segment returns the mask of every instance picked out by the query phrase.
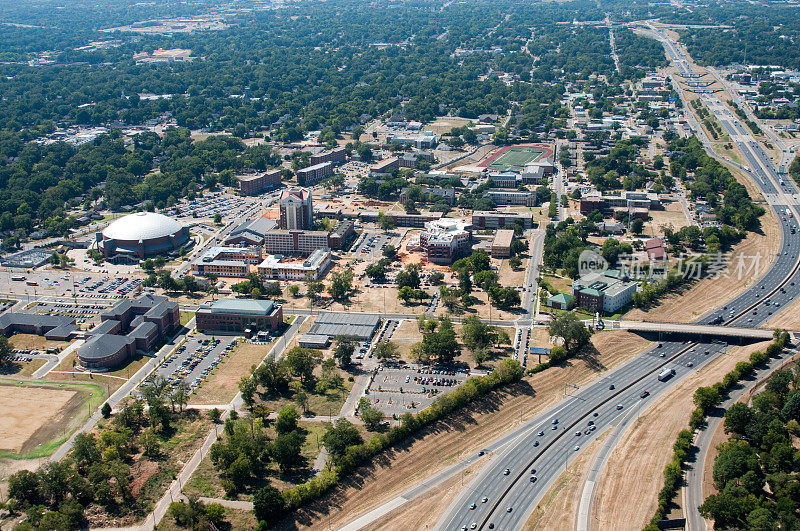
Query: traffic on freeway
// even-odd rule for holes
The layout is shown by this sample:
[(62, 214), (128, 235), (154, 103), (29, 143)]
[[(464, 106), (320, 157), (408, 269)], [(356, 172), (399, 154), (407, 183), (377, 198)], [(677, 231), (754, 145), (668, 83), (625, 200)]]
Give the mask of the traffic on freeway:
[[(518, 529), (523, 525), (540, 500), (573, 458), (606, 429), (622, 420), (622, 416), (636, 414), (671, 385), (725, 350), (725, 343), (682, 343), (673, 341), (661, 343), (561, 402), (556, 408), (528, 422), (528, 430), (495, 457), (458, 496), (436, 526), (441, 529)], [(742, 294), (697, 321), (701, 324), (726, 324), (744, 327), (759, 327), (800, 295), (800, 270), (797, 264), (800, 239), (797, 228), (798, 212), (793, 200), (799, 194), (793, 183), (780, 180), (774, 165), (764, 150), (733, 115), (718, 113), (721, 122), (747, 160), (750, 177), (763, 193), (775, 198), (769, 203), (780, 223), (781, 243), (776, 257), (761, 257), (764, 263), (771, 262), (769, 269)], [(670, 57), (685, 74), (692, 71), (671, 42), (663, 39)], [(702, 95), (710, 108), (715, 109), (716, 98), (710, 95)]]

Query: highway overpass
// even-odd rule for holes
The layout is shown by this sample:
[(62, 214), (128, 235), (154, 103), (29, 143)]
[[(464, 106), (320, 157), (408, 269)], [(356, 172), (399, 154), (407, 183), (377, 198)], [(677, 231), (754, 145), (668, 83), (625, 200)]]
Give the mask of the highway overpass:
[(633, 321), (613, 321), (605, 324), (612, 329), (628, 330), (634, 332), (660, 334), (678, 334), (686, 336), (704, 336), (710, 338), (737, 338), (757, 341), (773, 339), (774, 330), (717, 325), (701, 324), (687, 324)]

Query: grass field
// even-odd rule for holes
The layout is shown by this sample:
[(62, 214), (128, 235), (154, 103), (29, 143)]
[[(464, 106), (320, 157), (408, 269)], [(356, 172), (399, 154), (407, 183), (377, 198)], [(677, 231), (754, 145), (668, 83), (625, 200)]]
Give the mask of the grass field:
[(485, 166), (492, 169), (500, 171), (516, 170), (521, 171), (527, 163), (537, 161), (544, 157), (550, 151), (543, 147), (521, 146), (514, 146), (502, 150), (486, 161)]

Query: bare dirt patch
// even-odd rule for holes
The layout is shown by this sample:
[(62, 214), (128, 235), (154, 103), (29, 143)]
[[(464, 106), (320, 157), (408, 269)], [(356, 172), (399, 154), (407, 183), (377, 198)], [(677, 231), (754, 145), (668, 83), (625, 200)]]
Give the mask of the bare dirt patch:
[(689, 221), (684, 213), (680, 202), (676, 201), (665, 204), (665, 209), (657, 211), (656, 210), (650, 211), (651, 220), (645, 223), (644, 234), (651, 236), (663, 236), (664, 232), (661, 227), (671, 227), (676, 231), (685, 226), (689, 225)]
[(478, 451), (489, 441), (514, 428), (562, 399), (564, 382), (582, 385), (597, 378), (599, 374), (621, 363), (647, 348), (652, 343), (640, 337), (623, 331), (612, 331), (596, 334), (592, 339), (593, 347), (583, 355), (560, 366), (545, 371), (495, 393), (444, 422), (438, 423), (411, 439), (376, 458), (371, 466), (362, 468), (322, 500), (293, 514), (284, 521), (284, 527), (308, 527), (316, 525), (342, 526), (459, 460)]
[(747, 360), (751, 352), (765, 349), (769, 341), (742, 347), (734, 347), (676, 385), (641, 414), (635, 422), (626, 431), (613, 451), (597, 483), (592, 511), (592, 520), (602, 522), (616, 522), (619, 529), (641, 529), (647, 525), (656, 507), (658, 493), (662, 487), (661, 472), (672, 456), (671, 448), (679, 431), (686, 427), (693, 407), (692, 399), (695, 388), (716, 383), (740, 361)]
[(35, 386), (28, 386), (0, 385), (0, 408), (3, 412), (0, 417), (3, 428), (0, 432), (0, 449), (13, 452), (20, 452), (38, 430), (48, 424), (52, 423), (61, 412), (74, 406), (75, 401), (80, 402), (80, 395), (79, 391)]
[(722, 275), (714, 279), (703, 279), (695, 283), (689, 288), (662, 298), (658, 306), (647, 309), (632, 309), (623, 318), (632, 320), (682, 323), (692, 322), (712, 309), (721, 306), (753, 285), (766, 272), (778, 249), (780, 238), (777, 223), (773, 215), (767, 213), (762, 219), (763, 234), (749, 233), (748, 237), (737, 245), (729, 256), (728, 261), (734, 269), (741, 255), (745, 264), (751, 264), (751, 257), (760, 256), (760, 266), (758, 275), (744, 274), (739, 276), (734, 272), (728, 276)]

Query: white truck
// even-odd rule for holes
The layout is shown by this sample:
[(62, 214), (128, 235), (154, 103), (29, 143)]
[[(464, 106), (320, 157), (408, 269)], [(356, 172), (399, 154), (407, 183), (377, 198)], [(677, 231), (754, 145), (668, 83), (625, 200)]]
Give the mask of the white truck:
[(675, 369), (673, 368), (665, 368), (659, 373), (657, 377), (659, 381), (665, 381), (672, 377), (675, 373)]

